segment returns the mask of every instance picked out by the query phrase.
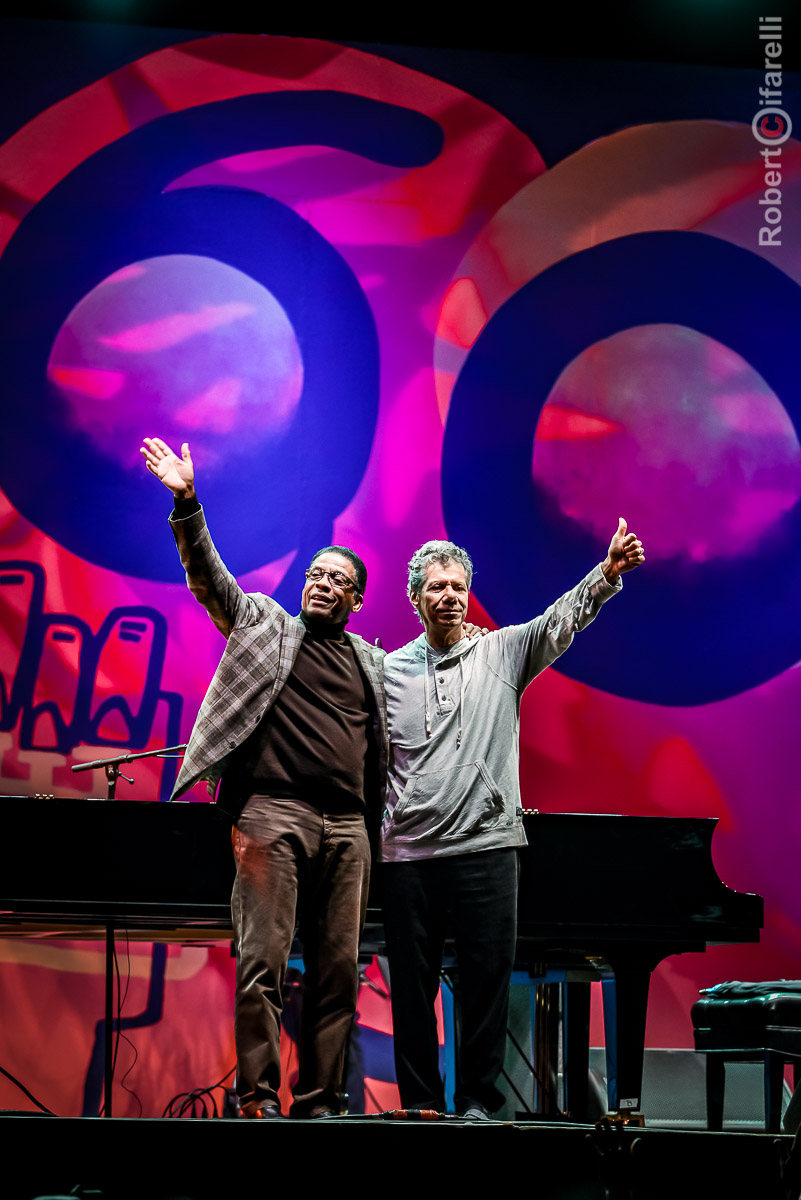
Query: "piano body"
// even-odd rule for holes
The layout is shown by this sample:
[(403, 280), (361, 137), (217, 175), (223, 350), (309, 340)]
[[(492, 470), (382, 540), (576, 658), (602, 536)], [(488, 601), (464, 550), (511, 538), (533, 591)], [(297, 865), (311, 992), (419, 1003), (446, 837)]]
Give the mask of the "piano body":
[[(589, 1031), (589, 981), (602, 979), (609, 1107), (623, 1112), (639, 1110), (650, 973), (671, 954), (704, 951), (709, 945), (758, 941), (763, 921), (762, 897), (729, 889), (719, 878), (712, 861), (712, 838), (718, 818), (700, 818), (533, 813), (525, 818), (529, 846), (525, 852), (518, 909), (518, 964), (535, 980), (561, 975), (565, 982), (560, 999), (564, 1039), (566, 1108), (579, 1120), (586, 1116)], [(538, 1076), (548, 1088), (556, 1024), (544, 1015), (539, 1029)]]
[[(719, 878), (712, 863), (711, 840), (718, 819), (530, 813), (524, 817), (529, 845), (525, 852), (520, 890), (517, 968), (544, 985), (557, 976), (566, 982), (561, 1001), (567, 1044), (565, 1094), (574, 1120), (586, 1116), (589, 981), (603, 979), (610, 1109), (639, 1109), (649, 981), (652, 970), (670, 954), (704, 950), (711, 944), (758, 941), (763, 918), (762, 897), (730, 890)], [(234, 874), (229, 820), (212, 804), (0, 796), (3, 839), (0, 848), (0, 936), (47, 934), (69, 938), (104, 937), (107, 945), (106, 1029), (109, 1051), (113, 1011), (111, 985), (114, 934), (123, 931), (139, 939), (183, 941), (232, 937), (229, 901)], [(383, 952), (379, 872), (361, 944), (364, 957)], [(553, 1026), (544, 1019), (538, 1031), (539, 1076), (547, 1072)], [(546, 1096), (543, 1115), (554, 1111)]]

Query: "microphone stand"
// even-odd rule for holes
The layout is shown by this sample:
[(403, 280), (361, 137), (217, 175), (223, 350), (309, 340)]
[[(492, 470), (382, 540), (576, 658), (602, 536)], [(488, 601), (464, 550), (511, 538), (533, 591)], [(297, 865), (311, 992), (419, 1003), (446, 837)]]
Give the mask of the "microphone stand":
[(177, 757), (187, 749), (187, 744), (167, 748), (124, 755), (108, 759), (73, 765), (70, 769), (76, 773), (82, 771), (100, 768), (104, 769), (107, 781), (108, 789), (107, 800), (116, 800), (116, 782), (120, 776), (131, 784), (135, 783), (133, 779), (121, 773), (120, 765), (140, 759), (151, 758)]
[[(114, 946), (115, 925), (110, 920), (105, 926), (105, 994), (104, 1095), (104, 1116), (112, 1118), (113, 1050), (112, 1045), (114, 1025), (113, 1010)], [(108, 759), (73, 765), (72, 772), (78, 772), (102, 767), (105, 771), (108, 787), (107, 800), (116, 800), (116, 782), (120, 776), (132, 785), (134, 780), (121, 773), (120, 765), (140, 759), (151, 758), (177, 757), (187, 749), (187, 744), (163, 749), (123, 755)]]

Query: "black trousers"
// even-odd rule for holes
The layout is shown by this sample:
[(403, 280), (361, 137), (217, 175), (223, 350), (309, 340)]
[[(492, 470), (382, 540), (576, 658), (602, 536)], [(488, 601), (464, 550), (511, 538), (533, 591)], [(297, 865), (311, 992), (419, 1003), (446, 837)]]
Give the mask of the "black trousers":
[(396, 1075), (403, 1107), (445, 1109), (444, 1090), (438, 1067), (438, 1041), (434, 1005), (439, 985), (445, 936), (454, 938), (457, 969), (456, 998), (461, 1012), (461, 1038), (458, 1046), (454, 1104), (458, 1113), (477, 1101), (492, 1113), (505, 1099), (495, 1085), (504, 1060), (510, 978), (515, 956), (519, 859), (516, 849), (503, 849), (462, 855), (383, 865), (384, 910), (391, 985)]

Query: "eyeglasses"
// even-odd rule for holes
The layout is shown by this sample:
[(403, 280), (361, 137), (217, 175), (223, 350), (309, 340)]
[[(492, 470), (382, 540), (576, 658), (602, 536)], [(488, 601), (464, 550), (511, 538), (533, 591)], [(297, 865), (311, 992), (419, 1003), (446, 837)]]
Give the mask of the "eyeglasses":
[(320, 582), (326, 575), (333, 586), (341, 590), (346, 591), (355, 590), (355, 584), (347, 575), (340, 571), (334, 570), (326, 570), (320, 567), (311, 567), (305, 571), (305, 577), (312, 582)]

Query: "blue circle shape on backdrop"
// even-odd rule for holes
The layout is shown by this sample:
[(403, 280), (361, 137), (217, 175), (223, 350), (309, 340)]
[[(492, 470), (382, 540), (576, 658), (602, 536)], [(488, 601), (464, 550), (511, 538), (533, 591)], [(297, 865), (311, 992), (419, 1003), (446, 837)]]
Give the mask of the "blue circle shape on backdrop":
[[(797, 331), (801, 324), (801, 290), (788, 276), (758, 256), (708, 235), (686, 232), (655, 232), (620, 238), (576, 254), (552, 266), (516, 292), (491, 318), (470, 352), (453, 390), (444, 440), (442, 476), (443, 509), (449, 537), (468, 548), (476, 562), (475, 594), (500, 626), (531, 621), (605, 556), (606, 547), (563, 513), (531, 477), (531, 453), (540, 414), (560, 373), (584, 349), (627, 328), (653, 324), (687, 325), (735, 351), (759, 373), (786, 408), (798, 434), (801, 429), (801, 405), (798, 394)], [(666, 705), (696, 705), (723, 699), (763, 683), (801, 659), (801, 627), (797, 618), (801, 585), (801, 504), (796, 504), (760, 541), (735, 559), (718, 558), (701, 564), (680, 558), (650, 562), (624, 579), (624, 594), (605, 606), (595, 625), (577, 638), (558, 667), (570, 677), (624, 697)], [(637, 465), (612, 460), (608, 469), (636, 471)], [(637, 533), (637, 513), (621, 513)], [(604, 478), (598, 478), (598, 496), (603, 497)]]
[(346, 93), (298, 92), (250, 95), (193, 108), (151, 121), (91, 156), (48, 193), (23, 221), (0, 260), (0, 313), (10, 349), (6, 370), (9, 403), (2, 485), (15, 507), (48, 535), (81, 557), (124, 574), (163, 580), (183, 580), (183, 573), (164, 527), (170, 499), (143, 468), (135, 472), (108, 461), (70, 419), (69, 405), (46, 377), (48, 357), (59, 330), (74, 307), (100, 282), (129, 264), (164, 255), (195, 255), (217, 259), (252, 277), (275, 297), (291, 322), (303, 361), (304, 385), (294, 419), (282, 435), (256, 446), (244, 428), (220, 447), (225, 468), (199, 479), (200, 498), (226, 524), (225, 557), (236, 575), (296, 551), (290, 599), (312, 552), (330, 540), (333, 522), (355, 494), (367, 464), (375, 432), (379, 390), (379, 344), (371, 309), (349, 265), (314, 228), (281, 202), (240, 188), (186, 188), (163, 192), (171, 182), (204, 163), (255, 150), (298, 145), (328, 145), (396, 166), (424, 165), (439, 155), (444, 137), (437, 123), (418, 112)]

